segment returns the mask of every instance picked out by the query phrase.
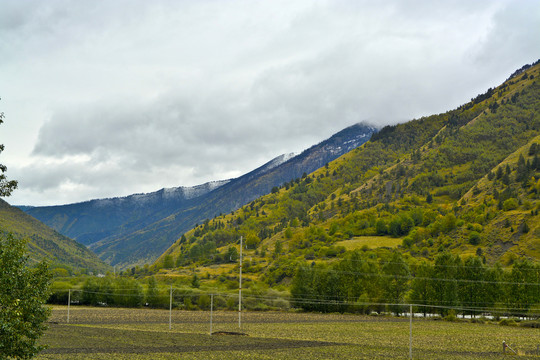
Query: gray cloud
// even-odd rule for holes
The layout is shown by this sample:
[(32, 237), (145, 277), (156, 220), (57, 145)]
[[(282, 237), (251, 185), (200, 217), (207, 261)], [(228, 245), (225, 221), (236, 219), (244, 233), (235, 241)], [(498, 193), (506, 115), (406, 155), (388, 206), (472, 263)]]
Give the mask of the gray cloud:
[[(539, 40), (535, 33), (540, 17), (536, 2), (488, 1), (457, 1), (447, 2), (417, 1), (257, 2), (239, 0), (227, 1), (90, 2), (68, 1), (26, 2), (8, 1), (0, 21), (6, 41), (0, 43), (1, 52), (9, 55), (0, 59), (0, 72), (6, 74), (0, 93), (13, 95), (15, 102), (5, 104), (14, 118), (20, 117), (16, 143), (5, 145), (20, 152), (10, 169), (22, 183), (12, 202), (30, 204), (59, 203), (155, 190), (165, 186), (191, 185), (243, 174), (280, 154), (302, 150), (363, 119), (382, 125), (449, 110), (506, 78), (516, 68), (538, 57)], [(24, 110), (14, 104), (27, 104)]]

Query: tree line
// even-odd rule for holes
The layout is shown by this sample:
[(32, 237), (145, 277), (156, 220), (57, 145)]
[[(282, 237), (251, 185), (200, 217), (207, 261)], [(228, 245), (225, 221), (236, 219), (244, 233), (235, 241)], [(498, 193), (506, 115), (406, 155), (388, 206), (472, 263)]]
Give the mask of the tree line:
[(425, 261), (410, 263), (399, 252), (393, 252), (387, 259), (379, 260), (372, 254), (355, 251), (344, 258), (329, 265), (315, 262), (298, 267), (292, 281), (291, 292), (292, 305), (307, 311), (330, 312), (362, 312), (366, 313), (388, 311), (398, 315), (409, 309), (396, 304), (417, 304), (415, 311), (430, 314), (448, 315), (450, 309), (458, 308), (462, 314), (477, 315), (488, 312), (507, 313), (525, 316), (537, 315), (540, 310), (540, 263), (523, 260), (515, 262), (510, 270), (503, 269), (500, 265), (487, 266), (479, 256), (471, 256), (463, 260), (460, 256), (445, 252), (438, 255), (432, 264)]

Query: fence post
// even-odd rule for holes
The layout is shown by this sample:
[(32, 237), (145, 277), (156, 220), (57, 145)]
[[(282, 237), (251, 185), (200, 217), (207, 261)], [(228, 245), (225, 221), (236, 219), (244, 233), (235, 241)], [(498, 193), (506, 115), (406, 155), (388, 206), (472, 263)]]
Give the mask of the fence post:
[(70, 302), (71, 289), (69, 289), (68, 292), (68, 298), (67, 315), (67, 323), (69, 323), (70, 319), (70, 304), (71, 300)]
[(212, 335), (213, 329), (212, 330), (213, 322), (213, 294), (211, 294), (211, 301), (210, 318), (210, 336)]
[(241, 235), (240, 240), (240, 246), (239, 267), (239, 294), (238, 315), (238, 324), (240, 330), (241, 328), (241, 316), (242, 296), (242, 263), (243, 261), (242, 256), (243, 238)]
[(172, 290), (172, 284), (170, 287), (170, 300), (169, 323), (169, 330), (173, 329), (172, 328)]
[(413, 315), (412, 304), (410, 304), (410, 328), (409, 345), (409, 359), (412, 359), (412, 321)]

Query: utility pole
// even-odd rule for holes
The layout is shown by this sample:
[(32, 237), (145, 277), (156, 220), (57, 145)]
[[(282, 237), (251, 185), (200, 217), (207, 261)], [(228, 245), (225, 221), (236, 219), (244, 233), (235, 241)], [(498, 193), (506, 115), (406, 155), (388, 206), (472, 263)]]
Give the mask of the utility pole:
[(238, 310), (239, 312), (238, 323), (240, 329), (241, 327), (241, 313), (242, 293), (242, 257), (243, 239), (241, 235), (240, 240), (240, 246), (239, 267), (239, 306)]
[(169, 321), (169, 330), (173, 329), (172, 328), (172, 293), (173, 289), (172, 288), (172, 284), (170, 287), (170, 304)]
[(412, 359), (412, 323), (413, 313), (412, 304), (410, 304), (410, 326), (409, 343), (409, 359)]
[(68, 298), (67, 315), (67, 323), (69, 323), (70, 319), (70, 305), (71, 299), (70, 301), (71, 297), (71, 289), (69, 289), (68, 292)]
[(210, 336), (212, 335), (213, 329), (213, 294), (211, 294), (211, 301), (210, 318)]

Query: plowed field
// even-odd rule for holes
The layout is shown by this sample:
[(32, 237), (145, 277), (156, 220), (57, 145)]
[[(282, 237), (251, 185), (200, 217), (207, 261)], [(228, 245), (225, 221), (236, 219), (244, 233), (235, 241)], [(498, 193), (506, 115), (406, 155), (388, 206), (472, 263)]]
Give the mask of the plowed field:
[[(169, 328), (169, 312), (164, 310), (71, 307), (68, 325), (66, 307), (55, 307), (51, 317), (48, 331), (41, 341), (50, 347), (39, 355), (38, 359), (235, 359), (243, 358), (252, 359), (407, 359), (409, 355), (409, 318), (349, 315), (261, 312), (243, 314), (241, 328), (238, 323), (238, 314), (233, 312), (214, 312), (212, 318), (212, 337), (210, 333), (210, 313), (199, 311), (173, 311), (171, 331)], [(477, 324), (413, 319), (413, 359), (502, 359), (502, 341), (504, 340), (520, 353), (519, 358), (540, 359), (536, 354), (537, 346), (540, 342), (540, 329), (501, 326), (493, 324)]]

